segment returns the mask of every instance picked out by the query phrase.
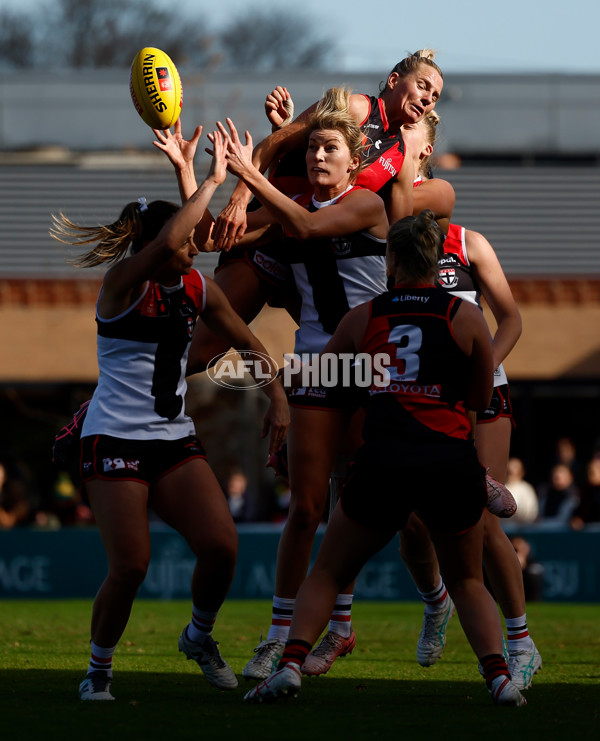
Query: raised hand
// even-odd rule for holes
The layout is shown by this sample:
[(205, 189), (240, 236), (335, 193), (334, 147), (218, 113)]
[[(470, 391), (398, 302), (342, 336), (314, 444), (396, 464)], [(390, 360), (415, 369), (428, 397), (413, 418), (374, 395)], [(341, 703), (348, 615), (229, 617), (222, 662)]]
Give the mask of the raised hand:
[(265, 112), (274, 130), (284, 127), (292, 121), (294, 110), (294, 104), (290, 94), (286, 88), (282, 86), (277, 86), (271, 93), (267, 95), (265, 102)]
[[(248, 201), (243, 199), (236, 198), (235, 192), (226, 206), (216, 219), (212, 234), (214, 246), (217, 251), (228, 251), (237, 244), (244, 235), (247, 227), (246, 208)], [(238, 167), (252, 167), (252, 138), (246, 131), (246, 146), (241, 144), (237, 131), (231, 119), (226, 118), (230, 131), (229, 133), (221, 122), (216, 123), (220, 133), (223, 137), (227, 148), (227, 165), (230, 172), (239, 176)]]
[(156, 129), (152, 129), (157, 139), (152, 144), (165, 153), (175, 168), (181, 170), (192, 164), (195, 156), (198, 142), (202, 133), (202, 126), (197, 126), (190, 140), (185, 140), (182, 135), (181, 130), (181, 121), (179, 118), (174, 127), (173, 133), (168, 129), (164, 131)]
[(219, 184), (223, 183), (226, 177), (227, 172), (226, 147), (224, 139), (221, 133), (215, 130), (207, 135), (213, 146), (212, 150), (206, 150), (212, 157), (210, 169), (207, 178), (211, 178)]
[(221, 122), (217, 122), (217, 126), (225, 142), (226, 150), (227, 167), (230, 172), (243, 179), (245, 174), (256, 169), (252, 163), (253, 145), (252, 138), (248, 131), (245, 132), (245, 137), (246, 143), (242, 144), (237, 130), (232, 120), (228, 117), (226, 121), (229, 128), (229, 133)]

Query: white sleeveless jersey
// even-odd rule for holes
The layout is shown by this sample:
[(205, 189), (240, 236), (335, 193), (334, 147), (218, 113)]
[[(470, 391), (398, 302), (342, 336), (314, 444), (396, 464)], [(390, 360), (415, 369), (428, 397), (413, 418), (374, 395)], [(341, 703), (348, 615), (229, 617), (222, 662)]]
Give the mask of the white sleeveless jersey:
[(136, 440), (174, 440), (195, 434), (193, 421), (185, 414), (186, 368), (190, 339), (198, 316), (205, 306), (206, 290), (204, 278), (196, 269), (184, 277), (178, 286), (168, 288), (149, 280), (143, 295), (121, 315), (109, 320), (104, 319), (96, 313), (98, 332), (97, 346), (99, 379), (82, 428), (82, 436), (101, 434)]
[[(297, 289), (302, 299), (299, 327), (295, 337), (295, 353), (319, 353), (330, 339), (341, 319), (351, 308), (368, 301), (386, 291), (386, 265), (385, 260), (386, 240), (374, 237), (365, 231), (334, 238), (322, 238), (301, 241), (291, 237), (286, 238), (285, 256), (292, 268)], [(298, 197), (296, 201), (311, 212), (334, 204), (355, 188), (351, 186), (347, 191), (331, 201), (319, 202), (307, 195)]]

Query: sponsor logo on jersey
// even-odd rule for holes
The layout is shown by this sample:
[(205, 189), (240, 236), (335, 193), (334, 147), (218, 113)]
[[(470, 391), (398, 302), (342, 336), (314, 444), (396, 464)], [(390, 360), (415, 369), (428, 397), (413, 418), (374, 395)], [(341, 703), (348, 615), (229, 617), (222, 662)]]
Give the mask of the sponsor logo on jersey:
[(436, 384), (434, 385), (422, 385), (408, 382), (406, 383), (392, 381), (387, 387), (374, 387), (369, 390), (370, 395), (381, 393), (390, 393), (401, 394), (439, 398), (441, 394), (440, 386)]
[(307, 391), (307, 387), (301, 387), (297, 388), (294, 388), (288, 391), (289, 396), (305, 396)]
[(454, 265), (456, 264), (456, 260), (454, 256), (447, 256), (449, 257), (444, 257), (439, 260), (438, 263), (441, 266), (448, 264), (448, 263)]
[(286, 266), (261, 252), (257, 251), (253, 258), (253, 262), (261, 268), (265, 272), (280, 280), (285, 280), (289, 276), (289, 272)]
[(391, 301), (392, 303), (396, 302), (400, 302), (411, 301), (422, 303), (427, 303), (429, 299), (429, 296), (413, 295), (404, 295), (400, 296), (395, 296)]
[(395, 177), (398, 171), (392, 164), (392, 158), (390, 157), (386, 159), (382, 156), (378, 161), (382, 168), (388, 172), (389, 172), (392, 177)]

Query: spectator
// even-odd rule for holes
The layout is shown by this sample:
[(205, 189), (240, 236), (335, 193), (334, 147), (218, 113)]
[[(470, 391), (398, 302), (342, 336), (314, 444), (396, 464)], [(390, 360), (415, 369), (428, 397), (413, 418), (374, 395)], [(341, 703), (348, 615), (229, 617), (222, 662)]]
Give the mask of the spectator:
[(574, 476), (568, 465), (561, 463), (552, 467), (549, 481), (541, 485), (538, 490), (539, 502), (539, 522), (546, 524), (561, 525), (569, 525), (574, 511), (580, 502), (579, 491), (574, 482)]
[(575, 444), (572, 439), (566, 436), (562, 436), (556, 441), (555, 448), (555, 453), (554, 460), (555, 464), (563, 464), (569, 467), (573, 475), (575, 486), (581, 486), (585, 480), (584, 472), (581, 464), (577, 457), (577, 452)]
[(581, 493), (581, 500), (579, 505), (574, 512), (571, 524), (574, 529), (579, 530), (589, 523), (600, 523), (600, 455), (596, 454), (588, 464), (587, 469), (587, 477)]
[(244, 472), (240, 469), (234, 469), (229, 475), (225, 488), (225, 493), (234, 522), (248, 522), (254, 520), (252, 503), (248, 488), (248, 478)]
[[(48, 487), (41, 505), (37, 508), (33, 517), (32, 524), (36, 529), (51, 530), (57, 530), (64, 526), (82, 526), (93, 525), (95, 521), (91, 508), (83, 501), (81, 488), (73, 479), (69, 471), (61, 468), (57, 472), (56, 477), (51, 487)], [(78, 475), (76, 481), (80, 482)]]
[(60, 519), (62, 525), (85, 525), (94, 524), (94, 519), (93, 514), (89, 506), (83, 502), (80, 488), (76, 486), (68, 472), (64, 471), (59, 471), (53, 487), (53, 495), (54, 509)]
[(13, 471), (9, 462), (0, 459), (0, 530), (9, 529), (26, 523), (30, 514), (30, 506), (24, 484), (17, 472)]
[(525, 480), (525, 468), (521, 459), (514, 457), (509, 459), (507, 469), (507, 480), (506, 485), (517, 503), (517, 511), (510, 519), (510, 523), (522, 525), (534, 523), (537, 518), (539, 511), (538, 497), (535, 489), (532, 484)]

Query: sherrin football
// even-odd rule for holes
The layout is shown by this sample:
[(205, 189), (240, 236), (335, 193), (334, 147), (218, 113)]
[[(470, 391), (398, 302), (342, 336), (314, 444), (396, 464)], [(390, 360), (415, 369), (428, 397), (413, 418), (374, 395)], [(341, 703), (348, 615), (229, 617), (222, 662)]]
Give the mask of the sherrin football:
[(172, 127), (180, 116), (182, 105), (182, 87), (178, 70), (168, 55), (159, 49), (151, 47), (146, 47), (139, 51), (132, 63), (130, 75), (130, 93), (134, 106), (145, 123), (152, 128), (164, 130)]

